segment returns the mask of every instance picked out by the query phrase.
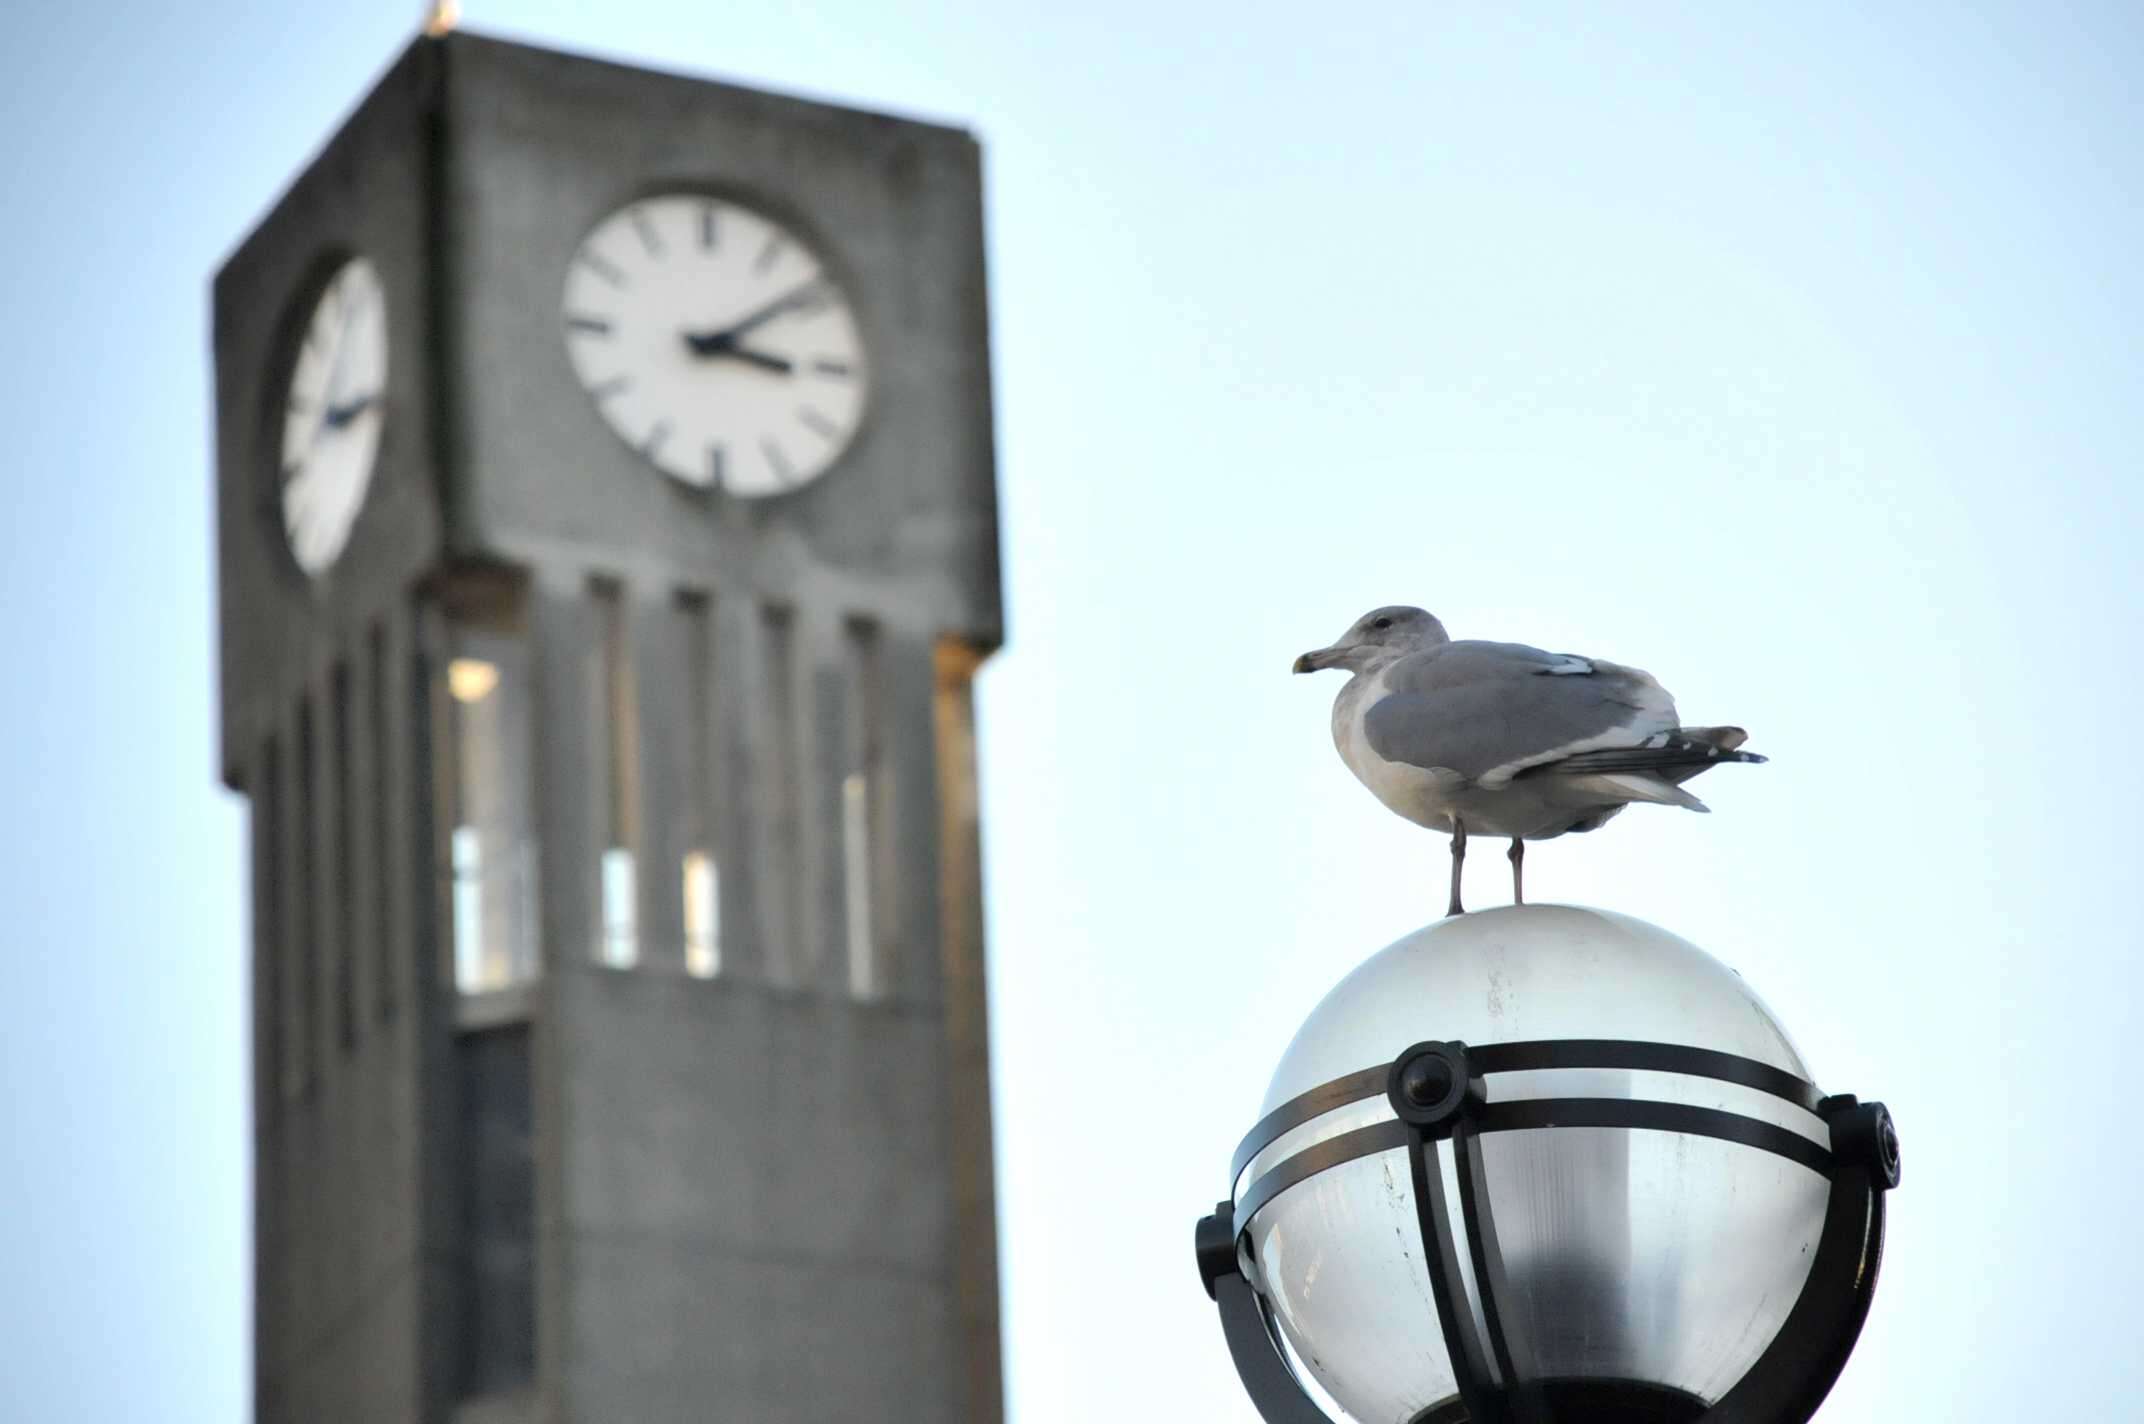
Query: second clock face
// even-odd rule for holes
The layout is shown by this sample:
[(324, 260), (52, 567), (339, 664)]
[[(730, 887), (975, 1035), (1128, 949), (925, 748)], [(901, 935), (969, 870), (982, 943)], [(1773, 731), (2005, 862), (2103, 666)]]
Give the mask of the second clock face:
[(700, 194), (669, 194), (639, 200), (606, 217), (584, 238), (570, 266), (563, 293), (564, 338), (574, 370), (606, 422), (645, 459), (678, 480), (743, 496), (775, 495), (800, 487), (824, 473), (849, 444), (864, 410), (868, 382), (864, 354), (850, 303), (814, 254), (796, 235), (754, 209)]
[(320, 575), (344, 549), (368, 487), (380, 442), (387, 357), (385, 301), (379, 275), (371, 262), (360, 256), (341, 265), (321, 292), (311, 312), (289, 374), (281, 443), (281, 512), (291, 551), (305, 574)]

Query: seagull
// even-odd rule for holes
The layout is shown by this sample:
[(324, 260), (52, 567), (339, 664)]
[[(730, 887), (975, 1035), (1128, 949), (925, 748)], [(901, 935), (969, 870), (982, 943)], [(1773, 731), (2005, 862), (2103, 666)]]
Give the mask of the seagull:
[(1469, 832), (1509, 838), (1514, 902), (1523, 904), (1524, 842), (1595, 829), (1635, 801), (1709, 810), (1679, 784), (1724, 761), (1762, 763), (1766, 758), (1737, 749), (1748, 739), (1742, 727), (1681, 727), (1671, 695), (1647, 672), (1594, 658), (1551, 653), (1523, 644), (1450, 639), (1439, 619), (1418, 607), (1386, 605), (1366, 613), (1336, 642), (1296, 658), (1295, 674), (1340, 667), (1354, 674), (1335, 698), (1331, 722), (1335, 744), (1350, 770), (1389, 809), (1411, 821), (1452, 836), (1449, 915), (1462, 915), (1461, 872)]

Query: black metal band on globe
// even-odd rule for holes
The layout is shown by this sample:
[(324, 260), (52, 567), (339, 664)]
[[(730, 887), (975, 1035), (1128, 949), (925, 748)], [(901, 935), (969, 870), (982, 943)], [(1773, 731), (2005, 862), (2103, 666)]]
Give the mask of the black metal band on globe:
[[(1217, 1303), (1236, 1370), (1267, 1424), (1332, 1424), (1295, 1377), (1270, 1307), (1241, 1272), (1251, 1222), (1278, 1195), (1328, 1170), (1379, 1153), (1405, 1147), (1431, 1294), (1459, 1393), (1407, 1419), (1364, 1424), (1804, 1424), (1838, 1378), (1866, 1319), (1884, 1246), (1884, 1194), (1899, 1183), (1901, 1166), (1896, 1128), (1883, 1104), (1820, 1094), (1813, 1085), (1770, 1064), (1707, 1049), (1625, 1040), (1566, 1039), (1489, 1044), (1418, 1042), (1390, 1062), (1325, 1082), (1269, 1111), (1244, 1139), (1230, 1162), (1236, 1195), (1198, 1223), (1197, 1250), (1203, 1283)], [(1601, 1128), (1692, 1134), (1775, 1154), (1827, 1179), (1831, 1187), (1815, 1255), (1799, 1296), (1772, 1340), (1740, 1379), (1712, 1403), (1662, 1384), (1606, 1378), (1544, 1378), (1538, 1370), (1506, 1275), (1479, 1138), (1500, 1131)], [(1830, 1148), (1760, 1117), (1677, 1102), (1581, 1097), (1489, 1101), (1484, 1079), (1501, 1073), (1566, 1069), (1628, 1069), (1711, 1079), (1770, 1094), (1817, 1116), (1829, 1128)], [(1327, 1112), (1385, 1096), (1396, 1117), (1336, 1135), (1290, 1155), (1245, 1184), (1245, 1170), (1282, 1136)], [(1445, 1184), (1437, 1143), (1448, 1142), (1457, 1188), (1456, 1213)], [(1481, 1319), (1469, 1307), (1460, 1251), (1476, 1285)]]

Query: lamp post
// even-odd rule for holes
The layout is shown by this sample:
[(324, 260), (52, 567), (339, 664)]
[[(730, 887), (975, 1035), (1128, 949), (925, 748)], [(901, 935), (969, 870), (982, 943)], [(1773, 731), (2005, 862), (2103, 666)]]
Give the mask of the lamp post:
[(1346, 977), (1309, 1016), (1276, 1069), (1262, 1114), (1231, 1162), (1231, 1197), (1198, 1224), (1197, 1258), (1243, 1382), (1268, 1424), (1329, 1424), (1320, 1396), (1363, 1424), (1796, 1424), (1812, 1416), (1849, 1355), (1870, 1303), (1883, 1241), (1885, 1196), (1900, 1174), (1897, 1136), (1884, 1106), (1820, 1093), (1780, 1025), (1734, 972), (1668, 932), (1619, 914), (1561, 906), (1517, 906), (1442, 920), (1387, 947)]

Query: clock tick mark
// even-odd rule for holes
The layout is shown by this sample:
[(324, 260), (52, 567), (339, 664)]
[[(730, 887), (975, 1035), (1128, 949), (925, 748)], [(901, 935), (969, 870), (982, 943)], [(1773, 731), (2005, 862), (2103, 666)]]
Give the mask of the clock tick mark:
[(653, 460), (671, 433), (671, 423), (666, 420), (657, 422), (640, 445), (640, 451), (644, 458)]
[(845, 379), (853, 378), (853, 368), (848, 362), (831, 358), (817, 358), (812, 363), (812, 369), (817, 373), (834, 378)]
[(778, 235), (770, 236), (755, 259), (752, 270), (755, 274), (764, 273), (774, 264), (784, 246), (783, 239)]
[(591, 386), (589, 390), (592, 397), (600, 402), (620, 393), (630, 385), (629, 377), (620, 375)]
[(625, 284), (625, 276), (622, 270), (596, 252), (585, 248), (576, 255), (579, 262), (614, 286), (622, 288)]
[(566, 319), (566, 324), (571, 331), (600, 335), (609, 335), (612, 331), (611, 322), (606, 318), (595, 316), (576, 314), (569, 314)]
[(760, 443), (761, 449), (771, 469), (778, 481), (784, 485), (794, 485), (796, 481), (795, 472), (778, 444), (770, 437), (763, 437)]
[(703, 204), (700, 214), (699, 232), (700, 246), (704, 249), (712, 249), (716, 244), (716, 204), (711, 200)]
[(797, 412), (798, 418), (809, 429), (830, 441), (837, 439), (841, 433), (838, 425), (822, 413), (809, 405), (799, 407)]
[(710, 487), (720, 490), (724, 483), (725, 462), (725, 451), (722, 443), (716, 442), (707, 446), (707, 457)]
[(656, 257), (662, 255), (664, 249), (659, 235), (645, 209), (637, 206), (631, 209), (631, 220), (639, 237), (649, 256)]

